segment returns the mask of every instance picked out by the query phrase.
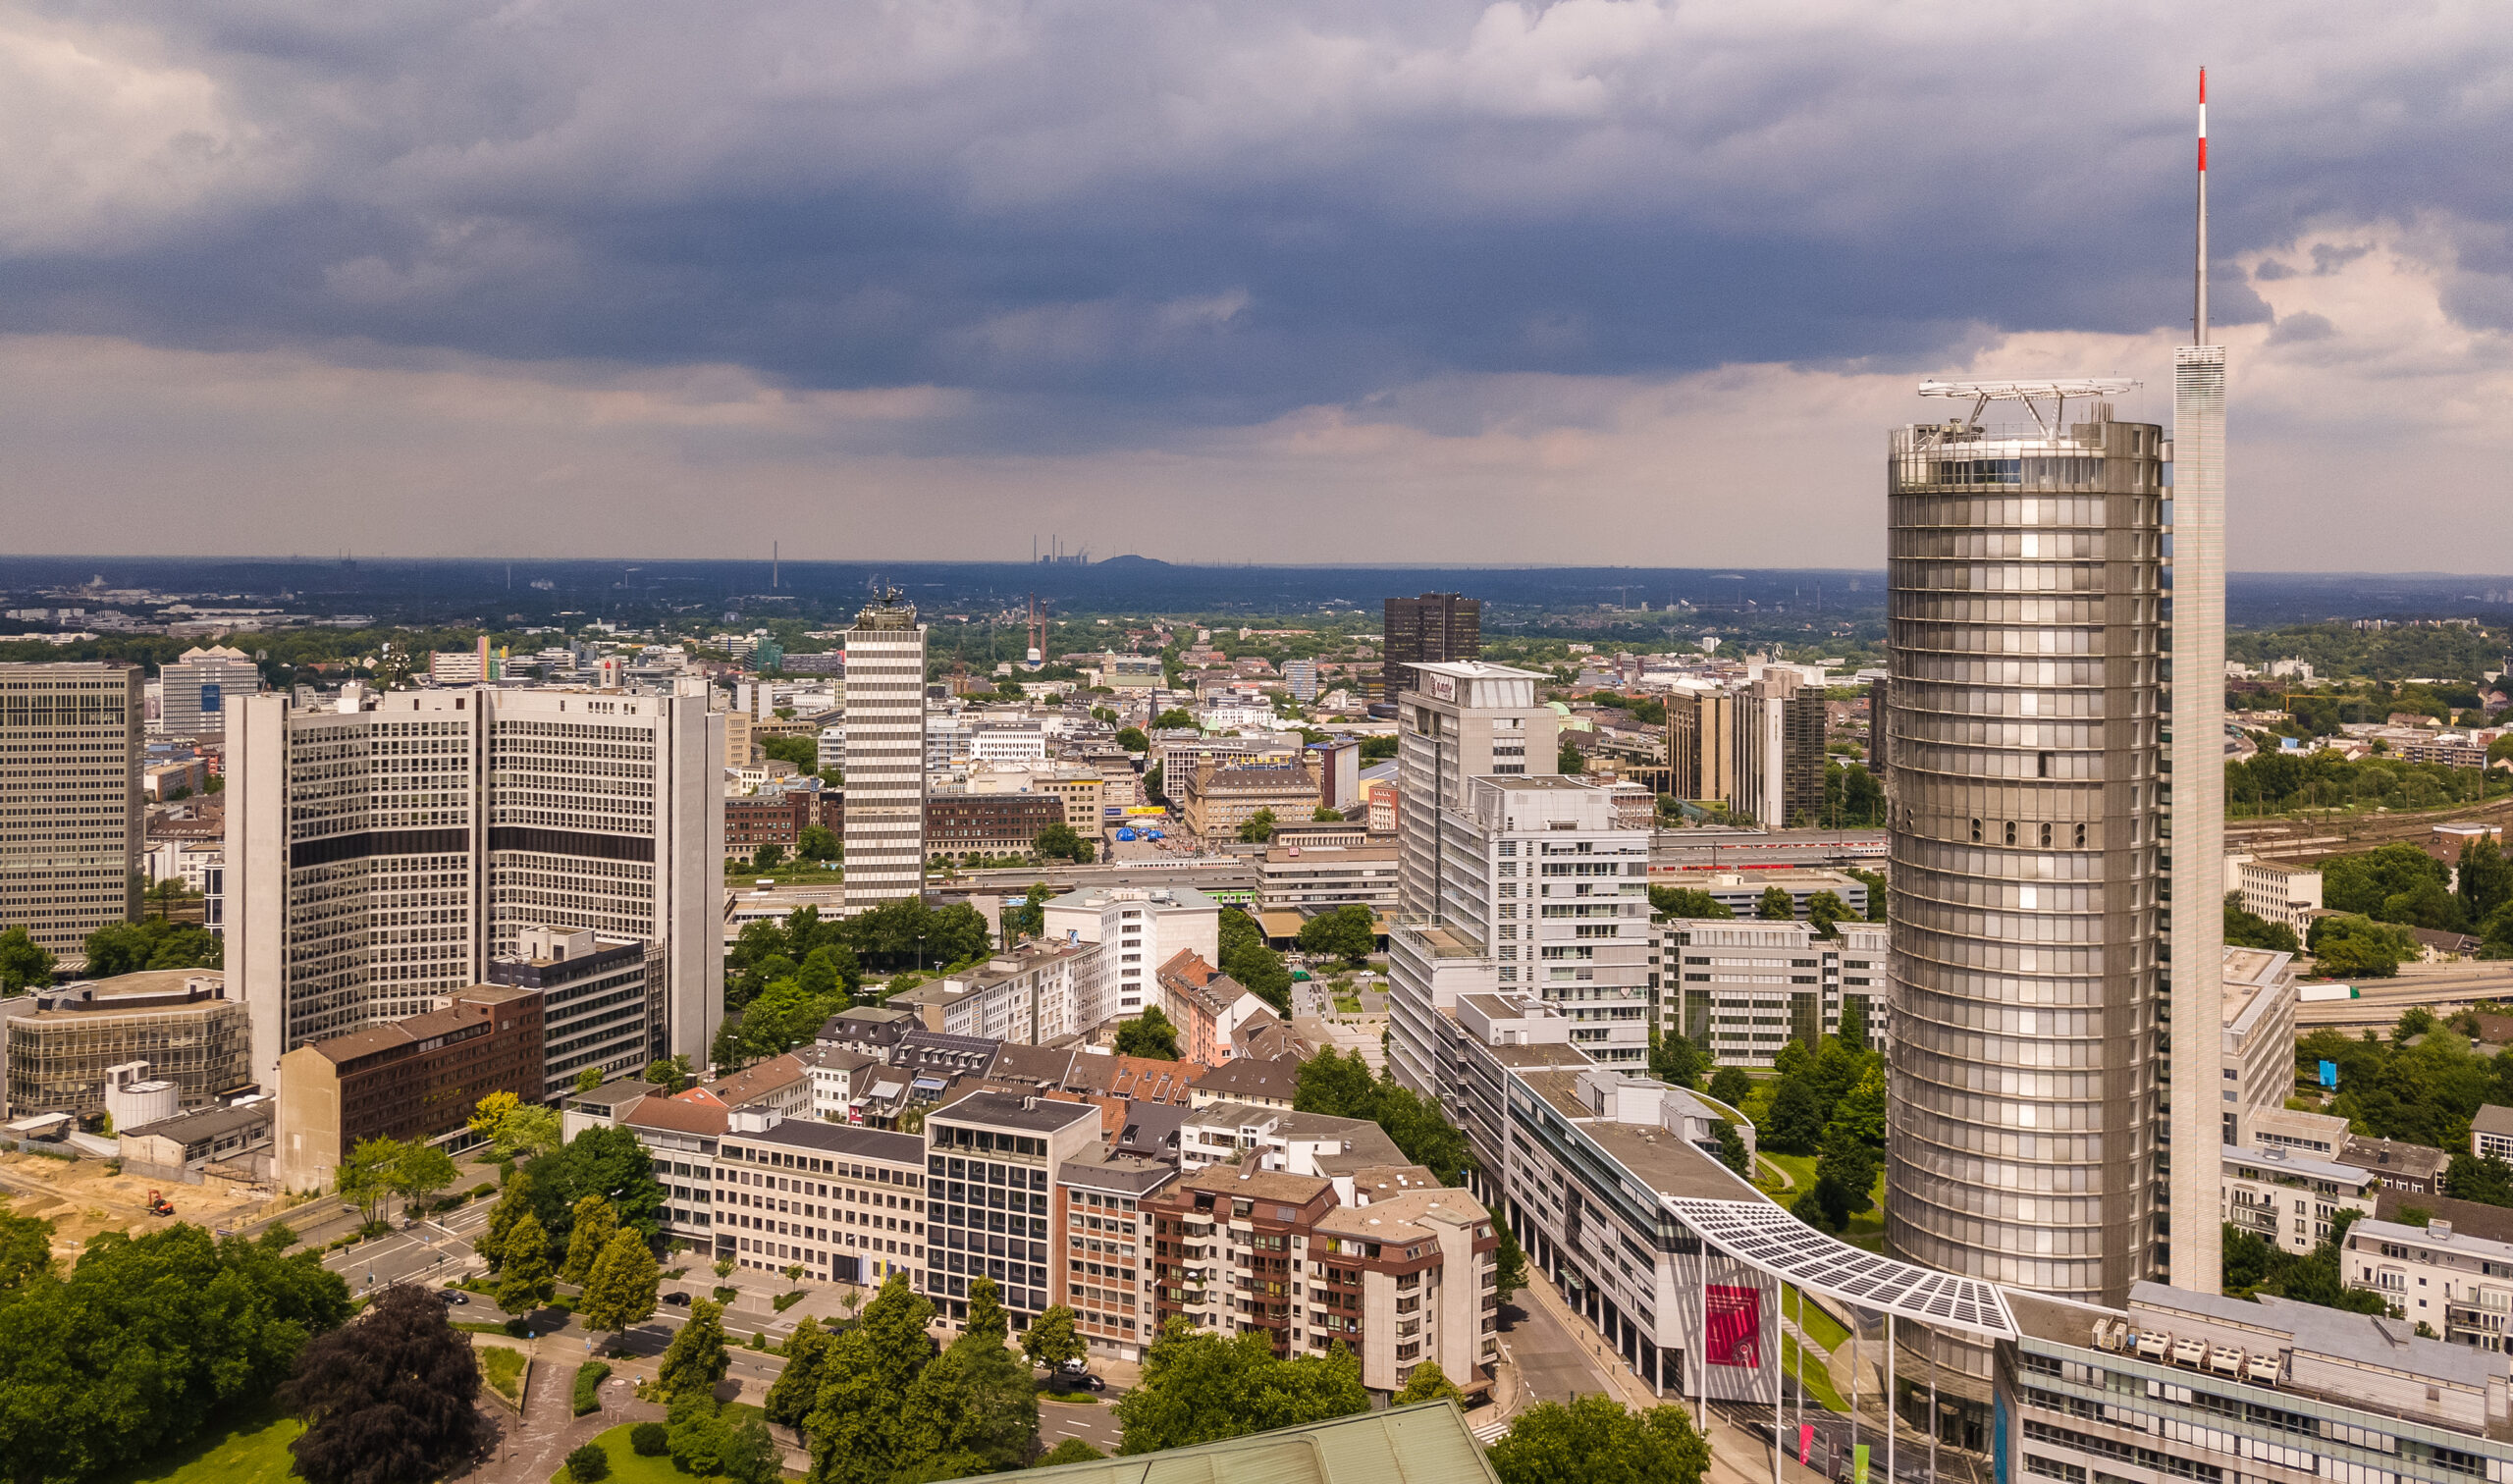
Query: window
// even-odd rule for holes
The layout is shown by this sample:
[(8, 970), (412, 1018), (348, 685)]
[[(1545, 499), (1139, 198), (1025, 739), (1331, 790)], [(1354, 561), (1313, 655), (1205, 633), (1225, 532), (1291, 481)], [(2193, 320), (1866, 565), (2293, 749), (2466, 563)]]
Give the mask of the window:
[(1983, 837), (1981, 820), (1975, 818), (1970, 821), (1970, 842), (1977, 844), (1982, 842)]
[(2049, 822), (2045, 822), (2040, 825), (2039, 834), (2040, 845), (2044, 848), (2049, 848), (2054, 845), (2055, 837), (2055, 826)]

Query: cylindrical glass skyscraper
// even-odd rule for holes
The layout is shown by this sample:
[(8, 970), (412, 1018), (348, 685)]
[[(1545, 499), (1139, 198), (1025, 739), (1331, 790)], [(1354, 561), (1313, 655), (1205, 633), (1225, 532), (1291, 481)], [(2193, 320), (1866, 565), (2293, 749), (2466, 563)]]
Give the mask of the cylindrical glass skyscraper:
[[(1971, 417), (1894, 432), (1889, 458), (1889, 705), (1892, 1066), (1885, 1230), (1891, 1253), (1943, 1270), (2117, 1305), (2154, 1269), (2159, 1212), (2157, 1119), (2162, 1088), (2158, 952), (2164, 433), (2157, 425), (2114, 421), (2099, 395), (2126, 388), (2119, 383), (1933, 385), (1931, 393), (1975, 398)], [(2022, 429), (1980, 425), (1990, 402), (2021, 402), (2033, 420)]]

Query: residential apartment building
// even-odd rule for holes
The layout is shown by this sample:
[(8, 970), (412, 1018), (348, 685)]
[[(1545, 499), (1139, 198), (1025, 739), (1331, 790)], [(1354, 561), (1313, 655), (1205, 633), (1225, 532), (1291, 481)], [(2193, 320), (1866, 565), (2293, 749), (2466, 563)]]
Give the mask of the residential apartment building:
[(588, 929), (530, 926), (519, 930), (515, 957), (491, 962), (488, 982), (537, 990), (542, 994), (544, 1029), (544, 1092), (536, 1101), (556, 1100), (571, 1090), (585, 1067), (595, 1068), (609, 1078), (641, 1070), (657, 1053), (653, 1029), (664, 1021), (663, 991), (668, 969), (652, 946), (636, 938), (607, 937)]
[(1794, 670), (1773, 665), (1737, 695), (1734, 712), (1735, 792), (1731, 800), (1732, 814), (1758, 821), (1772, 829), (1824, 823), (1821, 814), (1825, 796), (1826, 721), (1824, 693)]
[(2272, 1144), (2265, 1144), (2246, 1149), (2228, 1146), (2222, 1151), (2219, 1219), (2233, 1228), (2260, 1237), (2291, 1254), (2303, 1255), (2331, 1237), (2334, 1218), (2344, 1210), (2370, 1216), (2375, 1211), (2380, 1183), (2367, 1170)]
[(229, 969), (242, 976), (255, 1015), (255, 1076), (270, 1078), (283, 1052), (304, 1041), (428, 1011), (488, 977), (491, 962), (519, 958), (526, 928), (577, 929), (653, 944), (661, 965), (660, 1016), (646, 1028), (654, 1052), (706, 1058), (722, 1007), (721, 717), (703, 696), (509, 687), (434, 689), (348, 699), (336, 711), (297, 710), (284, 695), (253, 696), (229, 712), (226, 845)]
[(1100, 945), (1096, 974), (1078, 983), (1075, 1028), (1078, 1033), (1112, 1019), (1138, 1017), (1146, 1006), (1158, 1001), (1155, 968), (1181, 951), (1193, 951), (1209, 962), (1217, 962), (1220, 905), (1203, 891), (1184, 885), (1087, 887), (1049, 900), (1043, 907), (1044, 937)]
[(1415, 598), (1384, 599), (1380, 678), (1377, 691), (1380, 700), (1395, 703), (1411, 688), (1411, 666), (1425, 662), (1474, 661), (1480, 654), (1480, 601), (1456, 594), (1426, 593)]
[(1402, 1151), (1374, 1121), (1294, 1111), (1286, 1102), (1215, 1100), (1200, 1103), (1179, 1123), (1178, 1167), (1192, 1173), (1214, 1165), (1236, 1165), (1253, 1156), (1261, 1167), (1302, 1176), (1344, 1181), (1343, 1196), (1352, 1198), (1351, 1182), (1365, 1170), (1410, 1166)]
[(260, 692), (259, 668), (248, 653), (231, 647), (214, 645), (190, 649), (160, 669), (161, 705), (157, 724), (149, 729), (160, 735), (200, 740), (220, 739), (225, 733), (224, 705)]
[(58, 986), (43, 986), (0, 1003), (0, 1045), (5, 1045), (5, 1113), (14, 1119), (63, 1111), (84, 1119), (106, 1111), (110, 1069), (135, 1062), (146, 1063), (149, 1077), (174, 1085), (180, 1109), (196, 1109), (251, 1086), (249, 1015), (241, 994), (231, 992), (225, 974), (212, 970), (154, 970)]
[(2471, 1135), (2471, 1152), (2478, 1157), (2498, 1159), (2513, 1163), (2513, 1108), (2492, 1104), (2484, 1104), (2473, 1117)]
[(799, 1266), (806, 1280), (878, 1286), (898, 1273), (918, 1292), (928, 1290), (925, 1195), (927, 1143), (920, 1136), (839, 1125), (744, 1108), (734, 1110), (713, 1166), (716, 1249), (748, 1270), (783, 1272)]
[(1438, 813), (1440, 876), (1437, 923), (1399, 922), (1390, 931), (1391, 1063), (1401, 1080), (1423, 1079), (1419, 1087), (1456, 1115), (1455, 1067), (1443, 1054), (1457, 993), (1525, 990), (1563, 1008), (1575, 1045), (1602, 1064), (1646, 1065), (1656, 940), (1647, 906), (1649, 831), (1622, 822), (1611, 787), (1549, 773), (1473, 777), (1461, 804)]
[(1210, 839), (1234, 839), (1240, 828), (1261, 811), (1282, 822), (1306, 820), (1315, 811), (1319, 797), (1316, 777), (1299, 763), (1255, 763), (1218, 767), (1209, 762), (1200, 762), (1193, 772), (1182, 779), (1164, 778), (1169, 794), (1180, 801), (1184, 822), (1190, 830)]
[(2323, 908), (2323, 875), (2318, 869), (2254, 858), (2243, 860), (2238, 868), (2238, 881), (2244, 909), (2267, 920), (2289, 928), (2301, 938), (2308, 928), (2311, 916)]
[(653, 1160), (653, 1177), (665, 1187), (664, 1234), (701, 1252), (722, 1255), (729, 1245), (719, 1241), (719, 1193), (715, 1164), (731, 1121), (730, 1110), (714, 1098), (655, 1094), (645, 1096), (615, 1111), (616, 1126), (628, 1129)]
[(2298, 988), (2291, 953), (2229, 946), (2223, 950), (2223, 974), (2220, 1097), (2225, 1145), (2240, 1145), (2244, 1116), (2252, 1111), (2282, 1108), (2295, 1084), (2294, 1048)]
[(1025, 1328), (1052, 1302), (1050, 1271), (1060, 1251), (1048, 1242), (1051, 1199), (1068, 1161), (1099, 1155), (1101, 1110), (1090, 1104), (981, 1090), (927, 1115), (926, 1204), (929, 1254), (926, 1293), (950, 1322), (966, 1321), (969, 1285), (980, 1277), (993, 1280), (1015, 1328)]
[(1662, 1034), (1682, 1034), (1723, 1066), (1771, 1068), (1782, 1046), (1792, 1040), (1811, 1046), (1839, 1031), (1844, 1004), (1856, 999), (1867, 1019), (1869, 1045), (1882, 1045), (1888, 1039), (1887, 932), (1884, 925), (1842, 923), (1833, 938), (1819, 937), (1808, 923), (1738, 919), (1662, 919), (1657, 1022)]
[(360, 1141), (383, 1137), (405, 1141), (436, 1141), (463, 1133), (479, 1099), (501, 1090), (532, 1103), (546, 1096), (543, 1003), (538, 990), (483, 983), (458, 991), (445, 1008), (299, 1045), (281, 1058), (277, 1079), (276, 1172), (283, 1190), (318, 1192), (332, 1189), (342, 1163)]
[(918, 623), (916, 609), (892, 591), (865, 607), (845, 634), (845, 773), (848, 802), (844, 842), (847, 870), (845, 907), (850, 915), (890, 901), (921, 896), (929, 852), (925, 836), (925, 627)]
[(1217, 1066), (1239, 1054), (1235, 1034), (1255, 1017), (1272, 1023), (1274, 1015), (1260, 998), (1192, 950), (1182, 950), (1160, 965), (1155, 974), (1165, 1015), (1177, 1029), (1178, 1051), (1183, 1059)]
[(1103, 948), (1098, 943), (1043, 938), (989, 960), (984, 966), (893, 995), (885, 1003), (909, 1012), (926, 1031), (965, 1036), (980, 1036), (1014, 1045), (1040, 1045), (1096, 1029), (1101, 1021), (1085, 1017), (1100, 1003), (1095, 988)]
[[(2459, 1221), (2434, 1216), (2421, 1226), (2390, 1220), (2360, 1220), (2350, 1226), (2340, 1253), (2341, 1279), (2350, 1289), (2378, 1293), (2408, 1322), (2424, 1325), (2446, 1341), (2501, 1356), (2513, 1356), (2506, 1344), (2507, 1320), (2513, 1316), (2513, 1239), (2490, 1215), (2488, 1234), (2466, 1230)], [(2507, 1360), (2495, 1361), (2498, 1376), (2503, 1374)], [(2469, 1203), (2453, 1202), (2456, 1215)]]
[(1159, 769), (1164, 793), (1173, 801), (1182, 798), (1185, 784), (1207, 763), (1217, 768), (1244, 764), (1296, 762), (1302, 757), (1306, 743), (1298, 732), (1278, 733), (1266, 730), (1235, 735), (1208, 735), (1199, 730), (1174, 729), (1154, 733), (1150, 738), (1148, 767)]
[(95, 662), (36, 663), (0, 662), (0, 927), (25, 927), (37, 944), (56, 955), (62, 972), (76, 974), (85, 966), (85, 938), (98, 928), (131, 920), (138, 908), (135, 881), (143, 846), (143, 679), (137, 666)]
[(1736, 797), (1736, 697), (1726, 690), (1679, 688), (1666, 697), (1666, 755), (1671, 773), (1671, 791), (1678, 799), (1728, 804)]
[(1136, 1363), (1157, 1335), (1156, 1273), (1150, 1260), (1153, 1249), (1153, 1217), (1149, 1203), (1179, 1179), (1178, 1167), (1165, 1160), (1123, 1153), (1084, 1154), (1061, 1163), (1051, 1218), (1057, 1259), (1051, 1263), (1050, 1300), (1073, 1308), (1077, 1327), (1094, 1353)]

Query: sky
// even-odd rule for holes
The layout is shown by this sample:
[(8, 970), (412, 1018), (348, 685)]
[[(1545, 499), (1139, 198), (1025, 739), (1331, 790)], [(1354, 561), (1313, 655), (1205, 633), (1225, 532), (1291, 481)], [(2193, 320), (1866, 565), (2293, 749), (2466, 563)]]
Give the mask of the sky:
[(2171, 348), (2189, 338), (2195, 72), (2210, 67), (2214, 337), (2229, 347), (2229, 558), (2239, 570), (2513, 570), (2513, 26), (2489, 4), (1983, 4), (1937, 0), (1557, 0), (1549, 5), (1411, 0), (393, 1), (0, 2), (0, 500), (11, 549), (27, 553), (612, 556), (1026, 559), (1039, 540), (1180, 561), (1880, 565), (1886, 430), (1944, 410), (1912, 395), (1926, 377), (2135, 376), (2121, 415), (2168, 422)]

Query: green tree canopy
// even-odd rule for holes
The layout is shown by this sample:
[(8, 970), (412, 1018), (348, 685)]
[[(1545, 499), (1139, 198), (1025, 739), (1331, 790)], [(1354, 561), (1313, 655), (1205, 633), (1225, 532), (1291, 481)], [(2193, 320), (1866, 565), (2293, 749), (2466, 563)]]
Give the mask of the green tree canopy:
[(660, 1273), (654, 1254), (639, 1234), (632, 1230), (616, 1230), (593, 1264), (584, 1285), (581, 1314), (588, 1328), (617, 1333), (653, 1317), (659, 1300)]
[(1217, 967), (1282, 1014), (1289, 1015), (1291, 976), (1280, 955), (1265, 944), (1263, 930), (1248, 913), (1236, 907), (1224, 907), (1218, 917), (1219, 961)]
[(712, 1398), (714, 1387), (728, 1373), (730, 1361), (722, 1321), (722, 1305), (705, 1298), (692, 1301), (690, 1314), (673, 1337), (659, 1363), (655, 1387), (665, 1398), (676, 1400), (685, 1396)]
[(1672, 919), (1734, 919), (1734, 911), (1708, 893), (1696, 889), (1654, 885), (1647, 890), (1653, 911)]
[(1032, 1365), (1052, 1369), (1087, 1356), (1087, 1345), (1076, 1328), (1074, 1311), (1066, 1305), (1054, 1304), (1045, 1310), (1022, 1335), (1022, 1350)]
[(1566, 1404), (1542, 1402), (1518, 1416), (1508, 1431), (1486, 1451), (1501, 1484), (1699, 1484), (1709, 1465), (1709, 1445), (1694, 1429), (1684, 1407), (1671, 1404), (1635, 1413), (1602, 1393), (1590, 1393)]
[(1757, 918), (1766, 921), (1791, 921), (1796, 917), (1793, 897), (1787, 889), (1775, 886), (1765, 888), (1758, 899)]
[(579, 1198), (572, 1208), (572, 1227), (561, 1275), (568, 1282), (580, 1285), (588, 1283), (593, 1270), (617, 1233), (617, 1213), (602, 1192), (588, 1192)]
[(825, 862), (837, 859), (841, 852), (840, 842), (834, 832), (825, 825), (817, 822), (804, 826), (797, 838), (796, 855), (799, 860)]
[(2291, 928), (2281, 923), (2273, 923), (2242, 908), (2240, 891), (2228, 892), (2224, 900), (2222, 928), (2225, 945), (2250, 947), (2300, 954), (2301, 945)]
[(57, 957), (35, 941), (24, 926), (14, 926), (0, 931), (0, 991), (13, 992), (32, 986), (39, 987), (52, 983)]
[(1279, 1360), (1263, 1331), (1229, 1336), (1196, 1331), (1174, 1320), (1147, 1352), (1140, 1383), (1117, 1402), (1116, 1416), (1123, 1429), (1120, 1456), (1146, 1454), (1359, 1413), (1370, 1408), (1369, 1394), (1362, 1383), (1359, 1362), (1340, 1344), (1325, 1353)]
[(507, 1233), (502, 1254), (496, 1298), (500, 1307), (509, 1314), (520, 1316), (534, 1311), (550, 1298), (553, 1289), (550, 1256), (551, 1239), (539, 1220), (527, 1210)]
[(1262, 843), (1270, 840), (1277, 824), (1276, 816), (1270, 808), (1259, 808), (1239, 826), (1237, 833), (1238, 840), (1244, 843)]
[(1041, 858), (1050, 860), (1060, 859), (1075, 862), (1087, 861), (1091, 854), (1090, 844), (1068, 823), (1059, 822), (1043, 828), (1034, 839), (1034, 849)]
[(1392, 1399), (1393, 1405), (1405, 1405), (1441, 1400), (1451, 1401), (1463, 1406), (1465, 1403), (1464, 1394), (1435, 1361), (1425, 1358), (1415, 1366), (1402, 1388)]
[(1298, 937), (1300, 948), (1308, 954), (1340, 956), (1350, 966), (1360, 968), (1375, 949), (1374, 915), (1366, 905), (1347, 903), (1312, 918), (1304, 924)]
[(2400, 963), (2420, 957), (2421, 947), (2403, 928), (2361, 916), (2335, 916), (2314, 919), (2307, 941), (2322, 973), (2336, 978), (2385, 978), (2395, 976)]
[(145, 970), (223, 967), (223, 938), (199, 925), (174, 923), (160, 918), (134, 923), (115, 924), (96, 928), (86, 938), (87, 978), (103, 979)]
[(1150, 739), (1142, 729), (1127, 725), (1116, 732), (1115, 741), (1125, 751), (1140, 754), (1149, 751)]
[(1157, 1005), (1148, 1005), (1140, 1017), (1120, 1023), (1115, 1038), (1115, 1048), (1121, 1054), (1175, 1062), (1180, 1056), (1176, 1029)]

